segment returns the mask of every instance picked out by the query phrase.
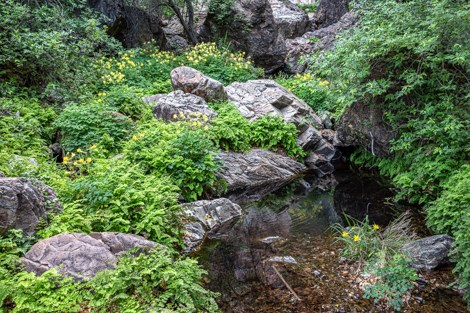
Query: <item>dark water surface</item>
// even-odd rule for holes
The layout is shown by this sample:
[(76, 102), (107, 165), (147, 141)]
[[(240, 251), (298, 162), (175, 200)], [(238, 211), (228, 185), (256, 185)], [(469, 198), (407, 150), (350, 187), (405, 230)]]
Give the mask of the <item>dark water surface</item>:
[[(340, 245), (334, 241), (328, 230), (330, 226), (343, 220), (343, 212), (360, 220), (368, 215), (370, 220), (383, 226), (405, 209), (392, 205), (393, 193), (386, 182), (371, 173), (354, 173), (348, 170), (336, 173), (337, 187), (326, 191), (315, 189), (298, 193), (296, 185), (288, 186), (283, 190), (260, 201), (246, 205), (244, 215), (231, 231), (219, 239), (206, 242), (198, 255), (201, 263), (208, 270), (207, 287), (222, 294), (218, 300), (222, 312), (387, 312), (371, 301), (362, 299), (358, 284), (361, 271), (355, 264), (349, 264), (340, 257)], [(430, 273), (422, 273), (421, 278), (425, 283), (416, 287), (409, 299), (409, 305), (402, 312), (467, 312), (461, 296), (454, 290), (446, 287), (453, 279), (450, 268), (443, 268)], [(286, 285), (292, 288), (296, 296), (290, 291)]]

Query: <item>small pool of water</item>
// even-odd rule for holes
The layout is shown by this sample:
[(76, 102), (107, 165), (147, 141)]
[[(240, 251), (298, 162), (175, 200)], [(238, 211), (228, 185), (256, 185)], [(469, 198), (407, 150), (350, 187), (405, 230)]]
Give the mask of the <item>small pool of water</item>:
[[(208, 271), (206, 279), (208, 288), (221, 294), (218, 301), (223, 312), (383, 312), (371, 301), (362, 299), (356, 281), (360, 273), (354, 264), (349, 264), (340, 258), (340, 245), (335, 242), (328, 230), (331, 225), (342, 222), (344, 213), (362, 220), (367, 214), (371, 221), (384, 226), (404, 208), (394, 206), (390, 200), (393, 194), (386, 182), (371, 173), (354, 173), (350, 171), (336, 173), (337, 185), (333, 190), (323, 191), (316, 189), (299, 193), (295, 184), (287, 187), (281, 191), (260, 201), (248, 204), (244, 208), (245, 214), (229, 233), (216, 240), (207, 241), (197, 255), (201, 263)], [(406, 312), (439, 312), (451, 303), (455, 312), (466, 312), (465, 305), (457, 292), (445, 287), (453, 278), (448, 268), (433, 272), (429, 283), (412, 298)], [(442, 301), (442, 289), (446, 292), (446, 300)], [(296, 296), (289, 290), (286, 284), (295, 292)]]

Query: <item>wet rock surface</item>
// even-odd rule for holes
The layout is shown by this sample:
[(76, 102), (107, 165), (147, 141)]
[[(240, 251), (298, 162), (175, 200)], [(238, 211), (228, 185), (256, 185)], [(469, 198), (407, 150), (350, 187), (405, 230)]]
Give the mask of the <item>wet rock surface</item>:
[(9, 229), (15, 228), (23, 230), (25, 234), (29, 235), (33, 234), (40, 220), (47, 220), (47, 212), (52, 212), (57, 213), (62, 211), (62, 206), (54, 190), (48, 186), (40, 182), (34, 182), (29, 179), (14, 177), (10, 178), (4, 177), (0, 177), (0, 233), (4, 233)]
[(153, 114), (157, 119), (161, 119), (167, 121), (174, 121), (205, 115), (210, 119), (216, 117), (217, 113), (209, 107), (204, 99), (198, 96), (184, 92), (180, 90), (172, 92), (165, 96), (158, 98), (157, 102), (153, 108)]
[(186, 216), (192, 221), (186, 224), (185, 228), (187, 232), (185, 236), (185, 243), (188, 252), (196, 250), (206, 237), (210, 239), (216, 238), (231, 230), (234, 224), (242, 214), (242, 210), (240, 206), (225, 198), (219, 198), (221, 199), (209, 200), (203, 200), (185, 204), (183, 206)]
[(170, 74), (172, 85), (174, 90), (181, 90), (185, 93), (193, 94), (198, 96), (209, 102), (220, 100), (226, 100), (227, 96), (223, 84), (213, 79), (190, 67), (182, 66), (172, 70)]
[(218, 157), (221, 161), (223, 165), (217, 173), (218, 178), (223, 179), (227, 184), (227, 197), (233, 201), (238, 202), (245, 202), (249, 200), (253, 200), (260, 199), (266, 195), (282, 187), (296, 179), (306, 171), (306, 166), (289, 158), (270, 151), (259, 149), (255, 149), (246, 154), (230, 152), (223, 152), (218, 154)]
[(137, 235), (105, 232), (103, 233), (91, 233), (90, 235), (78, 233), (63, 233), (35, 243), (22, 259), (27, 271), (40, 275), (51, 268), (55, 268), (64, 275), (72, 277), (78, 281), (95, 276), (100, 271), (108, 269), (113, 269), (116, 265), (119, 256), (130, 249), (137, 248), (140, 252), (149, 250), (155, 247), (157, 244)]
[(413, 241), (404, 246), (403, 249), (405, 252), (409, 253), (412, 260), (410, 265), (414, 268), (420, 270), (431, 270), (449, 261), (448, 258), (454, 238), (448, 235), (435, 235), (432, 236)]

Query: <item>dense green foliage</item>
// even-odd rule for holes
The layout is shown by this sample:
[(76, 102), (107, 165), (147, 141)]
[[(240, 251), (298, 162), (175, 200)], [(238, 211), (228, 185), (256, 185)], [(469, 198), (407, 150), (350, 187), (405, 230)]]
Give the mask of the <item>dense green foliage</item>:
[[(377, 158), (362, 150), (355, 154), (356, 162), (378, 167), (383, 174), (391, 177), (399, 190), (398, 197), (410, 202), (424, 205), (427, 212), (429, 224), (435, 231), (446, 232), (456, 237), (454, 258), (458, 263), (456, 270), (462, 285), (469, 286), (468, 266), (469, 255), (461, 249), (469, 245), (468, 213), (470, 206), (469, 198), (464, 196), (468, 190), (468, 171), (467, 164), (470, 159), (469, 136), (469, 116), (470, 82), (469, 78), (470, 52), (470, 6), (467, 1), (455, 0), (445, 0), (381, 1), (366, 0), (356, 1), (355, 6), (361, 18), (359, 25), (348, 34), (343, 35), (332, 52), (321, 53), (311, 57), (310, 63), (316, 74), (330, 81), (327, 99), (329, 107), (337, 116), (352, 103), (358, 101), (367, 105), (380, 106), (384, 113), (383, 120), (398, 132), (391, 144), (392, 157), (387, 159)], [(468, 290), (465, 297), (470, 297)]]
[(330, 109), (328, 101), (327, 102), (329, 82), (318, 77), (314, 77), (312, 74), (307, 72), (303, 74), (297, 74), (291, 77), (287, 77), (281, 76), (276, 79), (277, 82), (289, 90), (293, 93), (298, 97), (305, 101), (314, 111), (319, 112), (325, 111)]
[(268, 115), (251, 122), (244, 118), (238, 110), (232, 103), (213, 103), (212, 106), (219, 114), (211, 123), (210, 131), (212, 139), (221, 149), (244, 152), (248, 150), (252, 147), (256, 147), (276, 151), (282, 152), (291, 157), (296, 158), (301, 158), (306, 155), (296, 141), (298, 132), (294, 124), (290, 123), (285, 123), (281, 117)]
[(61, 131), (63, 137), (61, 143), (66, 151), (74, 151), (79, 148), (86, 148), (98, 143), (108, 150), (116, 150), (122, 140), (129, 138), (132, 124), (129, 118), (116, 112), (111, 107), (95, 102), (85, 106), (75, 105), (70, 105), (64, 110), (61, 113), (55, 121), (55, 125), (59, 131)]

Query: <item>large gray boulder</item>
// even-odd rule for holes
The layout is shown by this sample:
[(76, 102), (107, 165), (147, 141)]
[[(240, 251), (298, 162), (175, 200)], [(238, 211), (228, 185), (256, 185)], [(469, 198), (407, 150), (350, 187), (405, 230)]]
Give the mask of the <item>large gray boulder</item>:
[(155, 247), (157, 244), (140, 236), (127, 234), (108, 232), (102, 233), (91, 233), (90, 235), (78, 233), (63, 233), (35, 243), (22, 259), (22, 261), (27, 271), (40, 275), (50, 269), (55, 268), (64, 275), (69, 276), (78, 281), (88, 278), (94, 277), (99, 271), (115, 268), (119, 257), (125, 252), (135, 248), (138, 252), (147, 251)]
[(324, 28), (319, 29), (311, 32), (305, 32), (302, 36), (292, 39), (286, 40), (287, 54), (285, 62), (288, 70), (293, 73), (301, 73), (307, 69), (307, 63), (304, 57), (319, 51), (329, 50), (333, 49), (335, 40), (338, 38), (338, 34), (352, 28), (358, 22), (358, 17), (355, 13), (351, 11), (347, 13), (337, 22)]
[(266, 115), (277, 115), (283, 118), (285, 122), (293, 123), (297, 128), (299, 133), (297, 141), (300, 146), (312, 156), (306, 164), (310, 168), (315, 172), (317, 176), (323, 176), (332, 172), (333, 168), (330, 162), (334, 157), (336, 149), (322, 136), (323, 124), (321, 118), (302, 100), (297, 97), (288, 90), (272, 80), (252, 80), (245, 83), (234, 83), (226, 87), (229, 100), (236, 105), (238, 109), (243, 116), (251, 121), (255, 120)]
[(269, 0), (272, 10), (275, 22), (278, 26), (280, 30), (283, 34), (285, 38), (294, 38), (303, 35), (307, 31), (310, 24), (309, 19), (306, 13), (295, 5), (289, 0)]
[(260, 80), (251, 80), (244, 83), (236, 82), (226, 87), (229, 100), (236, 105), (241, 114), (246, 118), (252, 121), (269, 114), (273, 114), (281, 116), (285, 121), (293, 123), (301, 129), (299, 130), (305, 130), (310, 124), (318, 128), (322, 128), (322, 124), (321, 120), (309, 106), (302, 100), (297, 97), (288, 90), (273, 80), (262, 79)]
[(45, 184), (38, 182), (34, 182), (29, 179), (14, 177), (10, 178), (6, 177), (0, 177), (0, 234), (5, 232), (10, 228), (21, 229), (27, 235), (33, 235), (37, 225), (41, 219), (46, 221), (48, 212), (58, 213), (62, 211), (62, 206), (54, 190)]
[(206, 76), (199, 71), (189, 67), (182, 66), (172, 70), (170, 74), (172, 85), (174, 90), (182, 90), (184, 93), (188, 93), (196, 95), (204, 99), (205, 101), (210, 102), (218, 100), (226, 100), (227, 96), (223, 84), (211, 78)]
[(188, 119), (197, 118), (204, 115), (209, 119), (216, 117), (217, 113), (209, 107), (204, 99), (198, 96), (184, 92), (180, 90), (172, 92), (165, 96), (158, 98), (156, 104), (153, 108), (153, 114), (158, 119), (162, 119), (166, 121), (175, 121), (183, 119)]
[(410, 265), (414, 268), (420, 270), (431, 270), (435, 268), (439, 265), (448, 260), (448, 256), (451, 250), (451, 247), (454, 240), (451, 236), (443, 234), (445, 235), (436, 235), (419, 239), (407, 244), (403, 248), (404, 251), (409, 254), (412, 260)]
[(220, 22), (215, 14), (209, 13), (204, 24), (204, 30), (200, 32), (205, 34), (205, 40), (209, 40), (214, 39), (218, 35), (223, 36), (227, 35), (228, 39), (235, 49), (245, 51), (249, 55), (256, 65), (265, 69), (266, 73), (272, 73), (283, 67), (286, 51), (285, 39), (282, 31), (274, 19), (273, 11), (271, 6), (269, 0), (235, 0), (234, 6), (230, 8), (229, 16), (234, 17), (234, 22), (230, 25), (225, 25), (220, 28)]
[(357, 102), (350, 107), (346, 109), (336, 126), (336, 144), (339, 146), (360, 146), (372, 152), (372, 154), (382, 157), (386, 157), (390, 155), (390, 141), (395, 138), (396, 132), (392, 129), (390, 125), (385, 122), (383, 112), (379, 104), (371, 104), (367, 105)]
[(185, 237), (185, 243), (187, 248), (187, 252), (193, 251), (197, 249), (206, 237), (210, 239), (219, 237), (221, 235), (231, 230), (234, 224), (242, 214), (242, 210), (240, 206), (225, 198), (221, 198), (213, 200), (203, 200), (185, 204), (183, 206), (186, 216), (192, 221), (185, 225), (186, 232)]
[(301, 176), (307, 169), (304, 165), (287, 157), (275, 153), (270, 151), (259, 149), (255, 149), (246, 154), (230, 152), (223, 152), (218, 154), (218, 158), (222, 161), (222, 166), (216, 174), (219, 178), (225, 181), (227, 185), (227, 195), (230, 200), (237, 202), (242, 202), (259, 199), (272, 192), (282, 187)]

